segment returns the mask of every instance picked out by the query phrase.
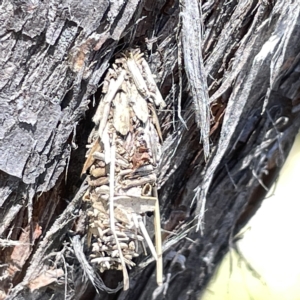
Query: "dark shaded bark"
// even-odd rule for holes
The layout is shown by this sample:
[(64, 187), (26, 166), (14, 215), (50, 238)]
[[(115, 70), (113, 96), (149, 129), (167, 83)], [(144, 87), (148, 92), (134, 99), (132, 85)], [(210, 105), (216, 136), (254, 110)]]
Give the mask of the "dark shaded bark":
[[(164, 154), (159, 167), (159, 193), (163, 228), (177, 234), (169, 236), (163, 233), (167, 250), (164, 258), (166, 282), (164, 291), (156, 288), (153, 263), (144, 268), (145, 261), (131, 273), (130, 291), (114, 294), (100, 293), (102, 299), (194, 299), (203, 291), (217, 264), (226, 252), (236, 233), (257, 210), (268, 189), (277, 177), (300, 126), (299, 109), (299, 38), (299, 1), (202, 1), (199, 13), (196, 1), (137, 1), (53, 1), (49, 2), (3, 1), (0, 8), (1, 51), (0, 56), (0, 206), (0, 246), (0, 275), (1, 299), (90, 299), (98, 297), (91, 283), (85, 276), (71, 242), (80, 244), (79, 235), (85, 235), (84, 217), (85, 207), (81, 200), (85, 186), (80, 176), (85, 157), (87, 137), (93, 126), (91, 118), (95, 110), (93, 103), (98, 102), (103, 76), (116, 53), (129, 47), (141, 47), (157, 79), (158, 85), (167, 103), (167, 109), (159, 112), (164, 139)], [(108, 273), (103, 276), (106, 285), (113, 289), (123, 280), (118, 273)], [(194, 231), (199, 213), (202, 233)], [(198, 35), (202, 26), (203, 37)], [(205, 160), (204, 153), (211, 153)]]

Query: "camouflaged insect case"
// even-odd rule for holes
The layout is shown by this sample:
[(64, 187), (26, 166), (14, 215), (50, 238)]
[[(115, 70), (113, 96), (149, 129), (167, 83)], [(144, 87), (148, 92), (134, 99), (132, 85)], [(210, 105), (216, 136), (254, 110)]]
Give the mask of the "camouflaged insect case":
[[(133, 259), (146, 250), (146, 242), (158, 265), (157, 280), (161, 284), (162, 278), (161, 239), (159, 209), (156, 185), (156, 168), (159, 161), (161, 148), (160, 143), (162, 139), (160, 128), (156, 112), (156, 107), (164, 107), (165, 103), (156, 85), (149, 67), (139, 50), (129, 50), (116, 59), (113, 67), (109, 69), (103, 84), (103, 95), (93, 119), (95, 126), (90, 135), (86, 162), (83, 168), (83, 173), (89, 172), (88, 181), (89, 188), (83, 199), (89, 203), (88, 216), (88, 245), (91, 249), (89, 261), (102, 272), (111, 269), (122, 270), (124, 279), (124, 289), (128, 288), (128, 278), (127, 269), (135, 266)], [(141, 217), (148, 211), (155, 211), (155, 249)]]

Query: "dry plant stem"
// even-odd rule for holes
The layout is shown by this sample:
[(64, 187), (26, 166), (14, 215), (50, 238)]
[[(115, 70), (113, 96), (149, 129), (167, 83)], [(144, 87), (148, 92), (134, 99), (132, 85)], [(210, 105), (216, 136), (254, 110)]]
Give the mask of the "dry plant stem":
[[(101, 100), (105, 102), (105, 105), (102, 117), (100, 122), (99, 129), (99, 135), (102, 139), (102, 135), (105, 127), (106, 126), (109, 114), (111, 103), (116, 93), (121, 86), (124, 80), (126, 73), (125, 69), (124, 71), (123, 69), (122, 71), (115, 82), (112, 82), (109, 87), (112, 87), (108, 92), (103, 100)], [(94, 118), (94, 122), (96, 123), (96, 121)]]
[(154, 222), (155, 234), (155, 241), (157, 257), (156, 264), (156, 277), (157, 283), (158, 285), (162, 285), (163, 281), (163, 268), (162, 251), (162, 247), (161, 228), (161, 224), (160, 211), (158, 197), (157, 190), (155, 186), (154, 189), (154, 195), (156, 199), (155, 206)]
[(115, 196), (114, 199), (114, 203), (117, 204), (122, 204), (127, 207), (132, 207), (135, 212), (140, 214), (146, 212), (144, 211), (148, 211), (150, 212), (155, 210), (155, 205), (157, 201), (157, 198), (153, 197), (149, 197), (141, 196), (143, 197), (129, 196)]
[(148, 106), (150, 109), (152, 113), (152, 120), (155, 127), (159, 136), (161, 142), (163, 142), (162, 134), (158, 118), (154, 107), (150, 104)]
[(110, 220), (111, 232), (112, 230), (115, 239), (120, 258), (122, 266), (123, 278), (124, 286), (124, 290), (128, 290), (129, 286), (129, 278), (124, 259), (118, 238), (116, 232), (115, 226), (114, 209), (114, 182), (115, 162), (115, 134), (114, 132), (111, 148), (111, 152), (110, 173), (110, 200), (109, 204)]
[(93, 157), (93, 153), (96, 151), (100, 151), (101, 149), (99, 142), (99, 138), (97, 138), (94, 142), (94, 143), (90, 150), (90, 153), (87, 158), (84, 165), (82, 170), (81, 175), (85, 174), (86, 172), (94, 162), (95, 161), (95, 157)]
[(161, 108), (165, 108), (166, 106), (166, 104), (156, 84), (149, 66), (145, 59), (143, 58), (140, 60), (144, 70), (145, 74), (146, 72), (147, 78), (153, 89), (152, 93), (153, 92), (155, 93), (155, 97), (154, 100), (155, 104)]
[(153, 256), (156, 261), (157, 259), (157, 254), (155, 248), (149, 235), (143, 222), (141, 217), (139, 216), (138, 215), (138, 220), (139, 228), (140, 228), (145, 239), (148, 245), (152, 255)]
[[(148, 96), (148, 91), (146, 83), (137, 66), (135, 61), (133, 57), (131, 57), (127, 60), (127, 65), (137, 89), (143, 96)], [(130, 55), (132, 56), (132, 54)]]

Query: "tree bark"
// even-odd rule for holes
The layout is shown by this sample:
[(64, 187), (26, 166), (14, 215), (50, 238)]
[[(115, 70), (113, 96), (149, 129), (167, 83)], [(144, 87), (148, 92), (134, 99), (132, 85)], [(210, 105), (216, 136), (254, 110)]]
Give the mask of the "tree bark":
[[(1, 46), (0, 57), (0, 207), (0, 299), (196, 299), (202, 292), (220, 260), (234, 241), (234, 236), (256, 211), (271, 185), (275, 181), (300, 127), (299, 108), (299, 56), (300, 50), (299, 1), (288, 0), (260, 1), (256, 0), (226, 1), (129, 0), (125, 1), (8, 1), (1, 2), (0, 13)], [(103, 76), (114, 59), (115, 54), (131, 47), (140, 47), (144, 53), (167, 105), (166, 109), (158, 111), (164, 139), (163, 154), (158, 170), (158, 184), (164, 243), (164, 286), (156, 287), (154, 265), (146, 258), (138, 259), (139, 266), (130, 273), (130, 290), (115, 292), (122, 278), (118, 272), (106, 272), (102, 277), (104, 284), (98, 294), (86, 273), (82, 237), (86, 234), (84, 222), (85, 208), (82, 198), (86, 185), (80, 174), (84, 162), (88, 135), (93, 127), (92, 118), (99, 100)]]

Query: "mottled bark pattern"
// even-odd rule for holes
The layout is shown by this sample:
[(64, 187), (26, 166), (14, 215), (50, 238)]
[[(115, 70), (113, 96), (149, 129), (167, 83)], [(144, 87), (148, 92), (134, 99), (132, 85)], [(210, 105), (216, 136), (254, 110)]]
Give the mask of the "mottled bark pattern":
[[(300, 127), (299, 104), (299, 64), (300, 40), (299, 19), (300, 8), (298, 1), (286, 0), (199, 1), (199, 10), (192, 9), (198, 1), (159, 0), (96, 1), (92, 0), (78, 1), (17, 1), (7, 0), (1, 2), (0, 11), (0, 218), (0, 299), (137, 299), (194, 299), (201, 293), (238, 229), (255, 213), (268, 188), (274, 182)], [(136, 46), (141, 47), (167, 106), (157, 111), (164, 139), (161, 159), (158, 169), (158, 187), (165, 249), (164, 260), (165, 284), (157, 289), (154, 267), (148, 260), (135, 262), (141, 267), (130, 273), (130, 290), (125, 292), (114, 293), (123, 275), (113, 271), (106, 272), (102, 278), (86, 276), (79, 262), (85, 264), (86, 205), (81, 201), (88, 184), (80, 178), (88, 135), (93, 126), (92, 117), (98, 104), (104, 76), (110, 63), (119, 52)], [(99, 296), (95, 293), (91, 280), (107, 290)], [(195, 232), (197, 221), (202, 233)]]

